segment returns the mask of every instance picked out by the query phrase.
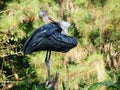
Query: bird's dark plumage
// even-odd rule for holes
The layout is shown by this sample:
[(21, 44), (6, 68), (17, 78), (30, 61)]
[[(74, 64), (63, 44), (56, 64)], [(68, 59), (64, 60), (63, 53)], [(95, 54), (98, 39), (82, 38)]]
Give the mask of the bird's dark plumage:
[(68, 36), (64, 35), (60, 33), (62, 30), (57, 23), (50, 23), (48, 24), (44, 24), (46, 25), (42, 26), (34, 31), (32, 35), (29, 37), (25, 43), (23, 48), (24, 54), (28, 54), (36, 51), (44, 50), (48, 50), (60, 52), (66, 52), (68, 51), (77, 45), (77, 40), (75, 38)]

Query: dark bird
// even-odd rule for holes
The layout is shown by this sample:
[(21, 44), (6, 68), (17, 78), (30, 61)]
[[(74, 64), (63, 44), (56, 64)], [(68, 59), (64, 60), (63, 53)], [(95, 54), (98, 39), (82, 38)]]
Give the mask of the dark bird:
[[(32, 34), (26, 41), (24, 45), (23, 50), (24, 54), (30, 54), (37, 51), (45, 50), (47, 51), (45, 60), (47, 68), (48, 74), (48, 80), (50, 80), (50, 61), (51, 51), (61, 52), (65, 53), (67, 52), (76, 46), (77, 46), (77, 40), (74, 38), (70, 36), (68, 36), (66, 35), (68, 27), (70, 26), (70, 24), (66, 22), (62, 21), (57, 22), (53, 20), (49, 17), (45, 11), (42, 11), (40, 14), (40, 15), (43, 19), (43, 20), (46, 24), (36, 29)], [(48, 20), (50, 19), (54, 22), (48, 23), (49, 22)]]

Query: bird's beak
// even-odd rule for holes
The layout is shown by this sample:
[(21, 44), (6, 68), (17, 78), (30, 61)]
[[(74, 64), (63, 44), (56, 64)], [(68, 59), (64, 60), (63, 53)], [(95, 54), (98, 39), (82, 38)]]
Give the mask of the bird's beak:
[(49, 20), (51, 20), (53, 22), (59, 23), (57, 22), (59, 21), (54, 18), (50, 16), (48, 16)]

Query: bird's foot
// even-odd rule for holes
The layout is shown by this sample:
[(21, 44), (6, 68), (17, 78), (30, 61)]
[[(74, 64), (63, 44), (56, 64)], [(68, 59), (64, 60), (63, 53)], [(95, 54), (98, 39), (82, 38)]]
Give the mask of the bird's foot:
[(56, 72), (56, 76), (51, 80), (47, 80), (45, 85), (47, 89), (49, 89), (53, 87), (55, 90), (59, 90), (57, 89), (58, 87), (58, 82), (57, 84), (58, 80), (59, 74), (60, 73)]
[(53, 80), (47, 80), (45, 84), (45, 87), (48, 89), (50, 89), (52, 86), (53, 88), (52, 81)]

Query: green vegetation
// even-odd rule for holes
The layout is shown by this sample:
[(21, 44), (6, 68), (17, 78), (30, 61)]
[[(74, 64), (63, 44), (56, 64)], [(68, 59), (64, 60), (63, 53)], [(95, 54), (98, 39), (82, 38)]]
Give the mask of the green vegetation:
[(57, 19), (66, 20), (71, 22), (71, 26), (69, 30), (69, 35), (73, 36), (77, 39), (79, 43), (77, 47), (65, 54), (61, 53), (53, 52), (51, 60), (51, 77), (53, 78), (57, 70), (60, 74), (58, 83), (59, 87), (59, 90), (68, 90), (66, 89), (73, 90), (119, 90), (120, 84), (120, 13), (119, 15), (120, 7), (120, 0), (62, 0), (62, 3), (57, 4), (59, 0), (18, 0), (0, 0), (0, 89), (5, 90), (45, 90), (45, 83), (47, 79), (47, 72), (44, 60), (46, 51), (36, 52), (31, 55), (24, 56), (22, 51), (23, 45), (26, 40), (37, 27), (44, 25), (43, 21), (38, 16), (40, 10), (47, 10), (49, 14), (53, 17)]

